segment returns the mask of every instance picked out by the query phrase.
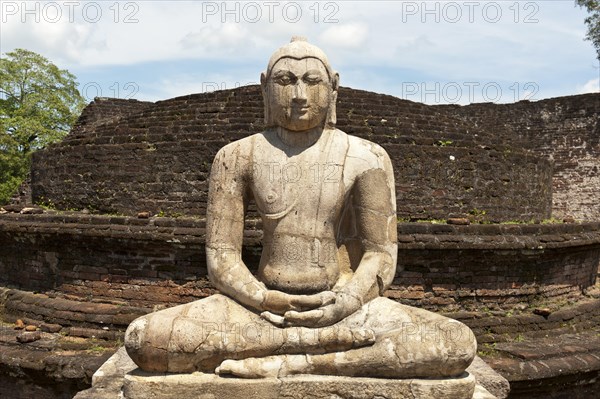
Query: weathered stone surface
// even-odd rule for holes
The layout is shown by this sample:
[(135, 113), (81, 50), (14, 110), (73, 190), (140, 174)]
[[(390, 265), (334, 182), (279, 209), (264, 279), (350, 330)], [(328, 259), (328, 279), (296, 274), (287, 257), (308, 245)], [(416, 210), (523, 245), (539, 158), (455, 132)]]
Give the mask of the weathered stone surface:
[[(524, 398), (571, 397), (579, 399), (595, 397), (599, 386), (598, 380), (600, 376), (600, 337), (595, 328), (575, 334), (565, 332), (559, 333), (542, 334), (538, 337), (527, 338), (522, 342), (502, 342), (494, 345), (495, 355), (486, 359), (490, 366), (507, 378), (511, 386), (511, 397)], [(526, 335), (530, 336), (535, 332), (531, 332)]]
[[(123, 329), (135, 318), (151, 311), (152, 309), (106, 303), (90, 302), (79, 300), (66, 299), (62, 297), (53, 297), (43, 294), (36, 294), (24, 291), (6, 289), (4, 298), (0, 298), (0, 305), (5, 307), (5, 318), (15, 320), (22, 318), (30, 324), (38, 325), (49, 332), (55, 332), (64, 326), (71, 326), (72, 335), (88, 337), (95, 336), (110, 339), (116, 339), (121, 333), (118, 329)], [(25, 326), (22, 320), (21, 329)], [(110, 330), (104, 330), (105, 326)]]
[(126, 352), (125, 347), (121, 347), (118, 351), (96, 370), (92, 377), (92, 387), (86, 390), (82, 391), (75, 395), (74, 399), (122, 399), (122, 394), (121, 389), (124, 383), (124, 375), (138, 368), (136, 364), (130, 359)]
[(449, 218), (447, 221), (448, 224), (457, 225), (468, 225), (470, 224), (470, 220), (467, 218)]
[(533, 310), (533, 313), (536, 314), (540, 315), (544, 317), (548, 317), (551, 313), (551, 310), (547, 308), (537, 308)]
[[(0, 324), (0, 397), (15, 398), (56, 398), (71, 397), (77, 392), (90, 386), (92, 374), (115, 352), (111, 349), (101, 350), (88, 351), (92, 343), (81, 340), (76, 341), (58, 334), (51, 334), (39, 331), (35, 332), (20, 332)], [(24, 344), (17, 343), (16, 338), (20, 334), (32, 334), (39, 335), (40, 339)]]
[(89, 338), (95, 338), (109, 340), (115, 340), (123, 338), (123, 332), (118, 330), (95, 329), (76, 327), (71, 327), (66, 330), (69, 336)]
[[(78, 393), (74, 399), (122, 399), (122, 388), (125, 383), (125, 374), (135, 374), (135, 378), (131, 384), (132, 389), (141, 392), (149, 392), (149, 386), (154, 386), (155, 380), (150, 379), (149, 385), (145, 387), (145, 377), (141, 376), (139, 371), (133, 372), (138, 368), (127, 354), (124, 347), (122, 347), (98, 369), (92, 378), (92, 388)], [(475, 377), (477, 385), (476, 385), (472, 399), (496, 399), (496, 397), (486, 390), (484, 386), (489, 387), (494, 385), (493, 381), (503, 378), (493, 372), (482, 372), (483, 367), (479, 362), (475, 362), (469, 369), (469, 373)], [(256, 383), (251, 380), (227, 379), (229, 381), (238, 381), (240, 389), (244, 389), (244, 386), (256, 386)], [(190, 391), (184, 394), (181, 398), (194, 398), (194, 395), (204, 392), (202, 386), (196, 386), (194, 391)], [(258, 396), (254, 396), (254, 392), (250, 392), (246, 398), (259, 398)], [(362, 379), (366, 381), (373, 381), (378, 379)], [(419, 399), (419, 397), (409, 396), (412, 399)], [(497, 399), (503, 399), (505, 396), (498, 396)], [(212, 381), (220, 377), (213, 376)], [(312, 394), (309, 388), (303, 388)], [(470, 373), (474, 370), (477, 374)], [(220, 397), (215, 395), (215, 399)], [(201, 373), (195, 373), (196, 376)], [(163, 378), (162, 374), (159, 378)]]
[(21, 212), (21, 211), (24, 207), (24, 206), (16, 204), (12, 205), (6, 205), (2, 208), (8, 212), (17, 213)]
[(450, 380), (426, 380), (410, 379), (402, 380), (348, 377), (318, 376), (308, 376), (304, 375), (288, 377), (251, 380), (232, 378), (225, 378), (209, 374), (193, 373), (194, 374), (150, 375), (137, 370), (126, 375), (123, 389), (124, 399), (148, 399), (152, 398), (171, 399), (189, 398), (194, 399), (246, 399), (250, 398), (273, 399), (285, 398), (294, 399), (329, 399), (333, 397), (344, 399), (374, 399), (383, 397), (389, 399), (470, 399), (474, 397), (475, 385), (475, 378), (468, 374)]
[(41, 333), (34, 330), (32, 331), (26, 331), (22, 332), (16, 336), (17, 341), (21, 343), (28, 343), (36, 341), (40, 339), (41, 339)]
[(496, 396), (495, 396), (488, 391), (482, 386), (480, 385), (475, 385), (475, 390), (473, 395), (473, 399), (496, 399)]
[(40, 329), (45, 332), (53, 333), (57, 333), (61, 331), (63, 327), (61, 325), (57, 324), (46, 323), (43, 323), (40, 325)]
[(40, 208), (26, 207), (19, 212), (22, 214), (42, 214), (44, 213), (43, 209)]
[(112, 384), (112, 380), (117, 380), (121, 381), (126, 374), (138, 368), (137, 366), (127, 354), (125, 347), (122, 346), (92, 375), (92, 385), (95, 387), (106, 385), (110, 381)]
[[(448, 378), (462, 374), (475, 356), (476, 341), (471, 331), (464, 324), (421, 309), (404, 306), (381, 296), (393, 281), (397, 260), (397, 220), (393, 167), (387, 153), (375, 143), (349, 135), (335, 128), (339, 76), (331, 67), (323, 51), (301, 39), (294, 40), (275, 51), (261, 77), (265, 108), (265, 131), (226, 145), (216, 154), (210, 174), (206, 227), (206, 248), (208, 275), (212, 283), (222, 294), (147, 315), (134, 320), (126, 331), (125, 344), (129, 355), (142, 370), (153, 372), (203, 372), (247, 378), (271, 378), (307, 374), (316, 375), (390, 378)], [(242, 257), (244, 226), (250, 198), (254, 201), (263, 225), (263, 247), (257, 274), (252, 274)]]
[(476, 356), (471, 364), (466, 371), (473, 375), (476, 379), (479, 385), (486, 389), (492, 396), (498, 399), (506, 399), (510, 391), (510, 384), (506, 379), (496, 372), (478, 356)]

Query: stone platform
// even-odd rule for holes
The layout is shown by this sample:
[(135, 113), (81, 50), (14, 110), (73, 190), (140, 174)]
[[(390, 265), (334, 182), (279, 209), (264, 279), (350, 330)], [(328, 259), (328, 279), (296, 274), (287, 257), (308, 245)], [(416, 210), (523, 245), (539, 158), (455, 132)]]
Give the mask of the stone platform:
[(93, 378), (93, 385), (91, 389), (80, 392), (74, 399), (169, 399), (173, 398), (208, 399), (226, 398), (231, 399), (276, 399), (280, 398), (299, 399), (311, 398), (318, 399), (374, 399), (378, 398), (395, 399), (443, 398), (450, 399), (496, 399), (476, 379), (475, 375), (483, 375), (477, 371), (464, 373), (461, 377), (454, 379), (409, 379), (401, 380), (303, 375), (279, 378), (261, 379), (249, 379), (227, 378), (202, 373), (184, 374), (152, 374), (139, 371), (122, 348), (97, 371)]
[(125, 376), (123, 391), (125, 399), (146, 399), (150, 398), (173, 399), (187, 398), (202, 399), (215, 399), (219, 398), (240, 399), (256, 398), (267, 399), (287, 398), (292, 399), (318, 398), (327, 399), (333, 398), (346, 399), (368, 399), (381, 398), (392, 399), (425, 398), (472, 399), (476, 383), (474, 376), (467, 373), (457, 379), (406, 379), (400, 380), (369, 378), (360, 378), (302, 375), (279, 378), (255, 379), (224, 378), (213, 374), (203, 374), (199, 373), (187, 374), (153, 375), (135, 370)]

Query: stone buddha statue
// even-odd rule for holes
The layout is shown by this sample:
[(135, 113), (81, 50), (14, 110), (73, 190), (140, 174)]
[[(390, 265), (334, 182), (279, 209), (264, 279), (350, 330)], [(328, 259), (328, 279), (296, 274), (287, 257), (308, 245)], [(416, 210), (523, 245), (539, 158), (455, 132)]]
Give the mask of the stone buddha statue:
[[(378, 145), (335, 129), (339, 76), (331, 67), (324, 52), (300, 37), (275, 51), (261, 77), (265, 108), (266, 131), (226, 145), (217, 153), (211, 169), (206, 228), (206, 247), (209, 278), (221, 294), (146, 315), (135, 320), (126, 331), (125, 345), (129, 355), (140, 368), (147, 371), (184, 373), (196, 371), (247, 378), (280, 377), (297, 374), (390, 378), (442, 378), (458, 376), (469, 366), (476, 353), (476, 341), (470, 329), (463, 324), (428, 311), (400, 304), (383, 296), (395, 276), (397, 254), (396, 205), (393, 169), (388, 154)], [(256, 275), (250, 272), (241, 257), (245, 214), (250, 201), (254, 202), (262, 220), (264, 233), (262, 254)]]

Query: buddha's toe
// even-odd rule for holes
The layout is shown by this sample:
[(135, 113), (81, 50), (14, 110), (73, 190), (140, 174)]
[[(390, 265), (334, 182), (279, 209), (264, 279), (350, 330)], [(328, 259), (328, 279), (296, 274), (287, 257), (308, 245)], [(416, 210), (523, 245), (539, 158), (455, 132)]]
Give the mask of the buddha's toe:
[(354, 343), (353, 347), (360, 347), (369, 345), (373, 344), (376, 340), (375, 333), (370, 329), (357, 329), (352, 331), (353, 339)]
[(275, 356), (271, 356), (266, 358), (250, 358), (242, 360), (226, 360), (222, 362), (220, 366), (216, 368), (215, 373), (221, 375), (231, 375), (242, 378), (257, 378), (278, 377), (281, 369), (283, 361), (280, 357)]
[(252, 372), (246, 367), (244, 360), (225, 360), (215, 369), (215, 373), (221, 375), (231, 375), (243, 378), (256, 378)]

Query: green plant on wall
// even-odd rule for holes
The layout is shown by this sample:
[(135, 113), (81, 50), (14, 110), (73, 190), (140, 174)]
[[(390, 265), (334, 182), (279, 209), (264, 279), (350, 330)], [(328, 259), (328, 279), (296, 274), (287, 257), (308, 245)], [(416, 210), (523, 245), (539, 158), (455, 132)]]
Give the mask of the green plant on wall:
[(450, 146), (454, 143), (453, 142), (452, 140), (439, 140), (435, 143), (434, 144), (435, 146), (444, 147)]
[(474, 216), (479, 216), (477, 217), (485, 216), (487, 212), (485, 210), (481, 210), (477, 208), (473, 208), (469, 213)]

